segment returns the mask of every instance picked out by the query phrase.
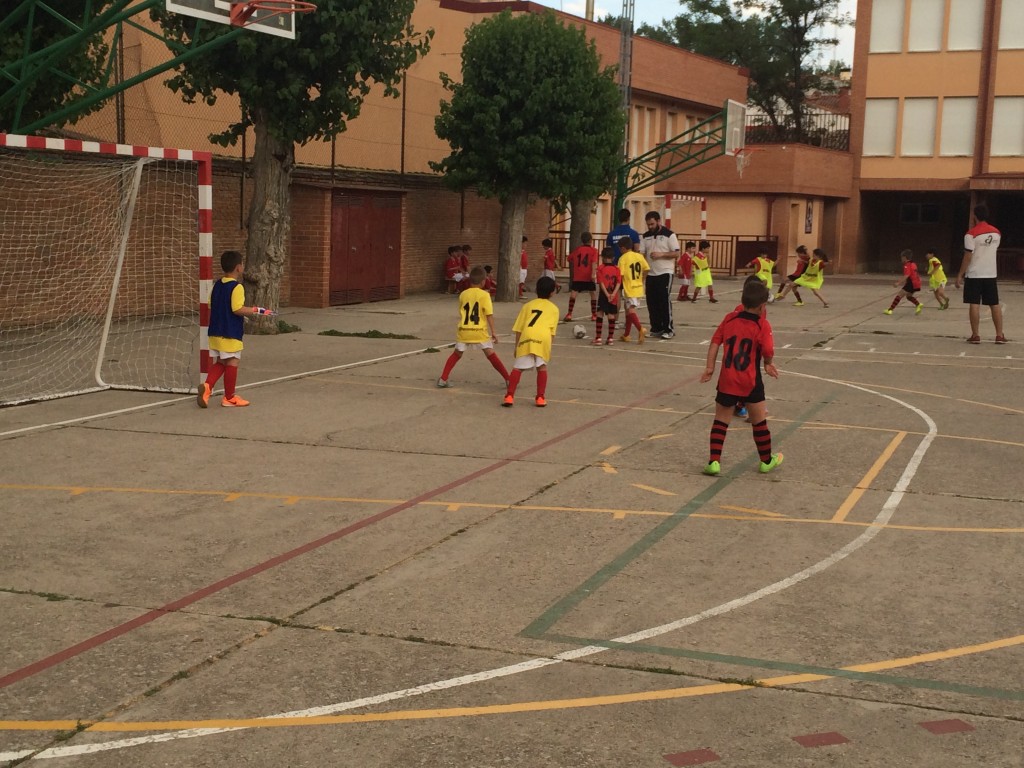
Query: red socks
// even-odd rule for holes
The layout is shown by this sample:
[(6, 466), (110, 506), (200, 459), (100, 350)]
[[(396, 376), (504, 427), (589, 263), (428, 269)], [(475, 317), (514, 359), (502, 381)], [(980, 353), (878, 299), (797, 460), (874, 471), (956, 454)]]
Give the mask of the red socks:
[(763, 463), (770, 463), (772, 459), (771, 440), (771, 435), (767, 425), (767, 421), (764, 420), (753, 425), (753, 436), (760, 458)]
[(493, 368), (499, 373), (506, 382), (509, 380), (509, 375), (503, 364), (496, 353), (487, 355), (488, 359)]
[(513, 369), (509, 375), (508, 380), (507, 395), (514, 396), (522, 375), (522, 371), (519, 369)]
[(715, 419), (713, 423), (710, 434), (710, 457), (709, 462), (720, 461), (728, 427), (728, 423)]
[(537, 368), (537, 397), (544, 397), (548, 378), (548, 373), (546, 367)]
[(224, 374), (225, 387), (224, 388), (224, 397), (229, 400), (234, 397), (238, 372), (238, 366), (224, 366), (225, 369)]
[(461, 354), (457, 352), (453, 352), (449, 357), (446, 362), (440, 378), (445, 381), (447, 381), (452, 370), (461, 358)]

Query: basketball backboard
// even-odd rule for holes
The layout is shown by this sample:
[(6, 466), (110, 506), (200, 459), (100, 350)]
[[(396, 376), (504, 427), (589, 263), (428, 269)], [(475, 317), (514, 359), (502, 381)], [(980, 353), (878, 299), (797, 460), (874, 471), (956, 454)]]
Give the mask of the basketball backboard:
[(746, 113), (746, 105), (732, 100), (727, 100), (724, 109), (725, 118), (724, 155), (734, 156), (745, 148)]
[[(231, 24), (230, 16), (232, 3), (228, 0), (166, 0), (166, 7), (168, 11), (225, 24)], [(269, 10), (257, 9), (247, 21), (246, 25), (259, 32), (294, 39), (295, 35), (296, 13), (273, 13)]]

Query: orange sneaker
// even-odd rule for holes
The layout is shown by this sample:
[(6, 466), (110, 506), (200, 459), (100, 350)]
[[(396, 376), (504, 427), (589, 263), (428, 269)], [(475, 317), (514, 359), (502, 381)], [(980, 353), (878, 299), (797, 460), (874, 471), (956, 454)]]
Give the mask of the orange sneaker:
[(641, 326), (638, 330), (638, 342), (637, 340), (638, 345), (642, 345), (644, 342), (647, 335), (647, 331)]
[(547, 404), (546, 399), (542, 396), (538, 395), (535, 399), (535, 403), (536, 407), (545, 407)]
[(197, 400), (197, 405), (201, 408), (207, 408), (209, 399), (211, 392), (210, 384), (204, 382), (199, 385)]
[(221, 403), (222, 407), (244, 407), (250, 405), (249, 401), (245, 400), (236, 394), (231, 399), (223, 398)]
[(506, 395), (503, 400), (502, 405), (504, 407), (512, 407), (514, 404), (514, 399), (512, 395)]

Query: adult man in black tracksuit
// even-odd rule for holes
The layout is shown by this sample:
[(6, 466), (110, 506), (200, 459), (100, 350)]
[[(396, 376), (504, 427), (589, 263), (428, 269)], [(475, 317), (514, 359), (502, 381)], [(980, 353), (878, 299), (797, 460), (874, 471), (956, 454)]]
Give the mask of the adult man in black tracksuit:
[(680, 247), (676, 235), (666, 227), (662, 226), (660, 214), (655, 211), (649, 211), (645, 217), (647, 231), (641, 235), (640, 251), (645, 257), (650, 267), (645, 283), (645, 287), (650, 323), (650, 335), (670, 339), (674, 337), (674, 330), (671, 299), (672, 283), (677, 259), (680, 255)]

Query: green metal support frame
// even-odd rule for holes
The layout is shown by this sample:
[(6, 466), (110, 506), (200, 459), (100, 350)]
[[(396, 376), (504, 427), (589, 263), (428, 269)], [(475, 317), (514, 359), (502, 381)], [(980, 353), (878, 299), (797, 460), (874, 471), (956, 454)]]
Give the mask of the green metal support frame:
[[(115, 0), (103, 12), (95, 13), (93, 0), (84, 2), (81, 22), (72, 21), (59, 13), (44, 0), (22, 0), (19, 6), (0, 20), (0, 33), (20, 23), (24, 23), (24, 54), (22, 58), (0, 69), (0, 109), (15, 108), (11, 132), (28, 133), (56, 124), (62, 124), (96, 104), (107, 100), (118, 93), (237, 38), (244, 30), (238, 27), (202, 44), (197, 43), (204, 21), (197, 18), (191, 44), (181, 45), (133, 19), (137, 15), (163, 4), (165, 0), (142, 0), (131, 6), (132, 0)], [(119, 82), (111, 82), (115, 71), (117, 44), (122, 35), (125, 23), (163, 42), (175, 53), (174, 57), (156, 67)], [(52, 77), (64, 80), (80, 90), (82, 95), (51, 114), (27, 124), (21, 124), (22, 113), (32, 86), (42, 77)], [(91, 39), (110, 28), (114, 29), (112, 44), (99, 83), (84, 83), (60, 69), (60, 63), (72, 51), (86, 46)], [(32, 35), (36, 13), (48, 13), (68, 28), (68, 36), (46, 47), (32, 51)]]
[(614, 199), (613, 212), (622, 208), (628, 195), (725, 154), (727, 119), (727, 106), (722, 111), (709, 117), (695, 126), (629, 161), (618, 169)]

